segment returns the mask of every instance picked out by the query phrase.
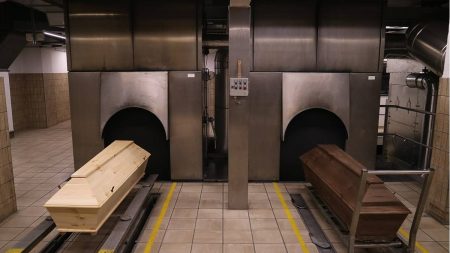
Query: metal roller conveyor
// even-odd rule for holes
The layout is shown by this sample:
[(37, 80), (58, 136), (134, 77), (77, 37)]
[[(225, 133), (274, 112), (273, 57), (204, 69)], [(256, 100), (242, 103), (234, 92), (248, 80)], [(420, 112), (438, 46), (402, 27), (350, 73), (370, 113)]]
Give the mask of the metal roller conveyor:
[[(151, 175), (140, 181), (136, 186), (136, 190), (134, 196), (125, 208), (125, 211), (121, 214), (118, 220), (110, 231), (108, 231), (109, 234), (102, 245), (99, 252), (107, 252), (122, 253), (131, 252), (140, 233), (153, 207), (157, 200), (158, 195), (151, 192), (153, 186), (157, 178), (157, 175)], [(41, 253), (50, 253), (59, 252), (69, 238), (83, 235), (80, 233), (52, 233), (55, 228), (55, 224), (49, 216), (33, 229), (6, 252), (10, 253), (21, 252), (26, 253), (36, 249)], [(44, 240), (46, 238), (49, 240)]]

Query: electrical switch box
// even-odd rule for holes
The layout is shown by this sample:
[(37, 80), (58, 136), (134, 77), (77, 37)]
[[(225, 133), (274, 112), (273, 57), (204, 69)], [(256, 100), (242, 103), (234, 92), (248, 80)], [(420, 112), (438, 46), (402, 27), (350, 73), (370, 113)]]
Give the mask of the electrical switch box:
[(249, 94), (249, 82), (248, 78), (230, 78), (230, 96), (248, 96)]

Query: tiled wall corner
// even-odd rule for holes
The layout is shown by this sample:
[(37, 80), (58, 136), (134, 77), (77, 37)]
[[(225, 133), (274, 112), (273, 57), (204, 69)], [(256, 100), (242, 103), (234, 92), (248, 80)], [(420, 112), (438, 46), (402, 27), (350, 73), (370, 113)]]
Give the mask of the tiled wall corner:
[(15, 194), (14, 187), (14, 182), (12, 168), (12, 163), (10, 143), (9, 135), (8, 120), (6, 110), (6, 101), (4, 87), (3, 78), (0, 77), (0, 221), (1, 221), (17, 210)]
[(43, 75), (44, 83), (45, 97), (47, 120), (47, 127), (49, 127), (70, 119), (70, 113), (68, 79), (68, 75), (63, 73), (44, 73)]
[(10, 82), (13, 120), (14, 122), (14, 129), (17, 131), (32, 128), (46, 128), (45, 102), (43, 81), (42, 74), (9, 74)]
[(57, 124), (66, 120), (70, 119), (69, 97), (68, 84), (68, 77), (66, 73), (42, 73), (34, 74), (23, 73), (19, 74), (10, 74), (10, 80), (14, 125), (15, 131), (32, 128), (46, 128)]
[(430, 202), (428, 210), (428, 213), (441, 222), (445, 224), (449, 224), (449, 78), (442, 78), (440, 79), (437, 105), (436, 118), (434, 130), (433, 147), (431, 166), (436, 170), (430, 194)]

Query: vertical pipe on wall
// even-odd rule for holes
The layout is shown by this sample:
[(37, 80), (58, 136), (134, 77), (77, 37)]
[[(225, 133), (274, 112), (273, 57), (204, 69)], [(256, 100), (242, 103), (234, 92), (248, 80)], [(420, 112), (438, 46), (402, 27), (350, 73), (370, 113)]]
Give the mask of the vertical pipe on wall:
[(424, 149), (422, 159), (422, 169), (426, 170), (430, 168), (432, 150), (427, 147), (431, 147), (433, 142), (433, 133), (435, 120), (435, 116), (437, 104), (437, 98), (438, 94), (437, 81), (430, 72), (423, 73), (413, 73), (407, 76), (405, 81), (408, 87), (412, 88), (427, 89), (426, 107), (425, 110), (433, 114), (426, 114), (425, 119), (423, 139), (422, 143), (428, 146), (423, 148)]

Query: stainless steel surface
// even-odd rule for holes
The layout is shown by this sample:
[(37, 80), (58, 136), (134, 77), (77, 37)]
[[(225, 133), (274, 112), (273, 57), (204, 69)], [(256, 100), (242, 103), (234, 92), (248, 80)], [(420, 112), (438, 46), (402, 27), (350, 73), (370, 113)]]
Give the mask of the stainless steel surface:
[[(356, 248), (391, 248), (392, 252), (395, 252), (402, 253), (402, 248), (400, 248), (404, 245), (402, 242), (398, 241), (393, 241), (395, 242), (379, 243), (355, 243), (354, 246)], [(392, 250), (393, 247), (396, 250)]]
[(355, 209), (353, 213), (352, 220), (348, 237), (348, 252), (351, 253), (355, 252), (355, 248), (371, 248), (390, 247), (395, 246), (396, 241), (390, 242), (382, 242), (380, 243), (368, 241), (355, 244), (356, 232), (360, 215), (360, 212), (366, 189), (367, 181), (367, 177), (369, 174), (376, 175), (424, 175), (425, 177), (414, 217), (409, 234), (409, 241), (406, 252), (411, 253), (415, 252), (417, 232), (418, 232), (420, 221), (427, 203), (430, 188), (435, 171), (432, 167), (428, 170), (392, 170), (370, 171), (363, 169), (362, 171), (359, 189), (358, 188), (357, 200), (355, 205)]
[[(240, 97), (232, 99), (230, 96), (228, 152), (229, 156), (228, 168), (228, 183), (229, 187), (228, 202), (229, 209), (248, 209), (248, 203), (248, 144), (249, 108), (249, 97)], [(241, 60), (241, 71), (242, 77), (248, 77), (249, 72), (252, 68), (251, 64), (250, 31), (250, 20), (251, 12), (249, 7), (229, 7), (229, 77), (238, 77), (238, 60)]]
[[(437, 102), (438, 92), (437, 85), (436, 81), (429, 81), (427, 89), (428, 89), (427, 96), (427, 106), (426, 110), (430, 111), (431, 114), (425, 114), (425, 123), (426, 127), (424, 129), (424, 133), (425, 137), (424, 141), (427, 146), (433, 146), (434, 129), (436, 117), (435, 115), (437, 108)], [(431, 166), (432, 152), (433, 149), (425, 148), (423, 153), (424, 153), (422, 168), (423, 169), (429, 168)]]
[(423, 183), (422, 190), (420, 195), (419, 200), (409, 234), (408, 253), (413, 253), (415, 252), (417, 233), (419, 229), (420, 222), (422, 218), (422, 215), (424, 211), (427, 204), (427, 201), (429, 194), (435, 171), (432, 167), (427, 175), (425, 175), (425, 179)]
[(152, 174), (138, 183), (138, 187), (133, 198), (126, 208), (126, 209), (112, 229), (111, 233), (105, 239), (100, 247), (99, 252), (107, 252), (124, 253), (132, 251), (134, 245), (133, 241), (137, 240), (147, 220), (148, 216), (153, 208), (156, 201), (157, 201), (156, 196), (152, 196), (152, 188), (158, 176), (153, 174)]
[(252, 0), (230, 0), (230, 6), (233, 7), (248, 7), (250, 5), (251, 1)]
[(371, 169), (375, 168), (376, 153), (378, 124), (379, 98), (382, 74), (376, 73), (350, 73), (350, 121), (349, 138), (347, 142), (346, 150), (350, 155), (363, 164), (366, 168)]
[(194, 0), (147, 1), (143, 0), (138, 0), (134, 2), (134, 13), (133, 22), (134, 31), (133, 40), (135, 69), (144, 70), (200, 70), (202, 65), (198, 65), (199, 59), (201, 55), (201, 24), (199, 20), (201, 16), (201, 10), (198, 6), (198, 1)]
[(230, 90), (229, 92), (231, 97), (245, 97), (249, 96), (250, 83), (247, 77), (243, 78), (244, 77), (240, 77), (236, 78), (230, 78), (230, 83), (229, 88), (230, 86)]
[(381, 71), (380, 64), (384, 56), (381, 42), (384, 37), (384, 33), (382, 33), (382, 1), (377, 0), (373, 1), (321, 1), (320, 5), (318, 18), (319, 22), (318, 31), (317, 62), (318, 71), (331, 72), (337, 71), (350, 72), (376, 72)]
[(216, 52), (215, 63), (215, 114), (214, 112), (215, 119), (216, 141), (216, 149), (218, 153), (227, 154), (228, 150), (228, 133), (229, 111), (229, 97), (228, 82), (229, 78), (228, 61), (228, 50), (220, 50)]
[(69, 32), (70, 48), (69, 52), (70, 56), (70, 71), (129, 70), (133, 68), (133, 50), (130, 19), (130, 1), (125, 0), (109, 1), (104, 0), (94, 1), (72, 0), (74, 1), (67, 1), (68, 22), (67, 26)]
[(429, 115), (436, 115), (436, 113), (433, 113), (428, 111), (417, 109), (411, 108), (395, 105), (380, 105), (380, 107), (391, 108), (400, 109), (409, 111), (416, 112)]
[(169, 74), (169, 114), (171, 173), (171, 180), (201, 180), (203, 175), (202, 152), (202, 81), (201, 72), (171, 71)]
[(349, 73), (283, 73), (282, 80), (282, 132), (280, 133), (283, 141), (286, 129), (291, 120), (298, 114), (308, 109), (317, 108), (325, 109), (337, 115), (346, 127), (348, 134), (350, 127), (350, 98)]
[(407, 141), (410, 142), (411, 142), (424, 148), (432, 149), (434, 147), (426, 145), (418, 141), (416, 141), (410, 138), (399, 135), (399, 134), (386, 133), (382, 135), (385, 136), (392, 136), (398, 138), (403, 142)]
[(273, 181), (279, 179), (280, 156), (280, 152), (281, 112), (282, 86), (282, 73), (272, 73), (250, 72), (250, 82), (252, 85), (250, 92), (250, 102), (249, 137), (249, 180), (262, 180)]
[(102, 133), (107, 121), (116, 113), (125, 108), (135, 107), (144, 109), (156, 115), (165, 129), (167, 139), (169, 138), (168, 117), (168, 72), (101, 72), (100, 99), (101, 103), (100, 108), (100, 125), (97, 131)]
[(423, 73), (412, 73), (407, 76), (405, 81), (407, 86), (411, 88), (415, 88), (424, 89), (429, 86), (427, 77), (428, 76)]
[(367, 186), (367, 177), (368, 173), (367, 169), (362, 169), (360, 183), (358, 189), (356, 201), (353, 212), (349, 231), (348, 252), (349, 253), (354, 253), (355, 251), (355, 247), (354, 247), (356, 239), (356, 234), (359, 221), (362, 204), (366, 192)]
[(317, 43), (316, 10), (316, 1), (309, 0), (303, 1), (284, 0), (280, 1), (254, 1), (252, 10), (253, 18), (253, 35), (254, 57), (254, 71), (283, 71), (287, 72), (298, 71), (312, 71), (316, 70), (316, 47)]
[(368, 171), (369, 174), (378, 175), (423, 175), (430, 174), (432, 170), (371, 170), (373, 171)]
[(216, 40), (212, 41), (202, 41), (203, 47), (208, 48), (215, 49), (228, 48), (228, 44), (229, 45), (228, 41), (220, 40)]
[(104, 146), (99, 129), (100, 129), (100, 72), (69, 72), (69, 91), (70, 99), (71, 121), (74, 161), (75, 170), (78, 169), (102, 150)]
[(423, 63), (439, 76), (443, 74), (447, 44), (448, 28), (448, 22), (429, 22), (427, 23), (420, 23), (410, 28), (406, 34), (406, 42), (407, 48), (411, 56)]

